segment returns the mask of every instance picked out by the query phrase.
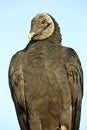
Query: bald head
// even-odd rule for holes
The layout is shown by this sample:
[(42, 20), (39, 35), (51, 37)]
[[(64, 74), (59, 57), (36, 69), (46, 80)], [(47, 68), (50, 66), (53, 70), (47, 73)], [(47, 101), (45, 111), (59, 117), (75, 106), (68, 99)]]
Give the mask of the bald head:
[(30, 41), (31, 39), (36, 40), (41, 40), (45, 39), (49, 37), (53, 34), (54, 30), (54, 24), (53, 20), (48, 14), (40, 13), (41, 14), (37, 14), (32, 20), (31, 25), (31, 32), (30, 30), (29, 35)]

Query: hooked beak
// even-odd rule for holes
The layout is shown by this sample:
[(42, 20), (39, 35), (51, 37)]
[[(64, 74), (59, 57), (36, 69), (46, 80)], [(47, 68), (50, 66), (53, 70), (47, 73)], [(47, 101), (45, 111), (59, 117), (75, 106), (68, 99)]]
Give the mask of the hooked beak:
[(34, 32), (29, 32), (28, 38), (31, 40), (35, 34)]

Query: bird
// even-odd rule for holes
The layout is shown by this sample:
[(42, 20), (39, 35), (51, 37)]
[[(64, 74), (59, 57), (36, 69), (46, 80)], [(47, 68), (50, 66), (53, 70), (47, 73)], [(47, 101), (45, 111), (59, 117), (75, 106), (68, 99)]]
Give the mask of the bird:
[(80, 125), (81, 113), (82, 102), (83, 94), (83, 71), (80, 59), (76, 52), (73, 48), (67, 47), (62, 45), (62, 37), (59, 25), (56, 21), (50, 14), (44, 13), (39, 13), (31, 19), (31, 27), (28, 36), (30, 40), (29, 41), (27, 45), (24, 49), (20, 50), (13, 55), (10, 62), (8, 72), (9, 85), (17, 116), (20, 127), (21, 130), (79, 130)]

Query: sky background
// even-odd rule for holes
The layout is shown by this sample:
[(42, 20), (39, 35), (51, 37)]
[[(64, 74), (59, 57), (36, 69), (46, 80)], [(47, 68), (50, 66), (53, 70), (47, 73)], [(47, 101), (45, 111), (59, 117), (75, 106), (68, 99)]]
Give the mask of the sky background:
[(87, 0), (36, 0), (0, 0), (0, 54), (2, 58), (1, 57), (0, 72), (0, 100), (0, 130), (20, 130), (16, 115), (14, 106), (10, 93), (8, 82), (8, 69), (11, 57), (18, 51), (24, 48), (27, 44), (29, 40), (28, 39), (28, 33), (30, 29), (31, 19), (38, 13), (43, 12), (48, 13), (53, 16), (58, 23), (61, 29), (62, 37), (62, 43), (64, 46), (68, 46), (74, 48), (77, 53), (78, 54), (81, 61), (84, 73), (84, 96), (82, 106), (81, 122), (80, 126), (80, 130), (87, 130), (87, 89), (86, 85), (87, 79)]

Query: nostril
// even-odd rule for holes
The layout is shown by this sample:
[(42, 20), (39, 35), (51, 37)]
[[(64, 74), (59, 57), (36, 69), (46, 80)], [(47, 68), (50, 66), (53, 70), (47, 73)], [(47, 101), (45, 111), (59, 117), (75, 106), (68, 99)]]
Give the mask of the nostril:
[(56, 130), (67, 130), (67, 127), (65, 125), (61, 125), (61, 126), (56, 127)]

